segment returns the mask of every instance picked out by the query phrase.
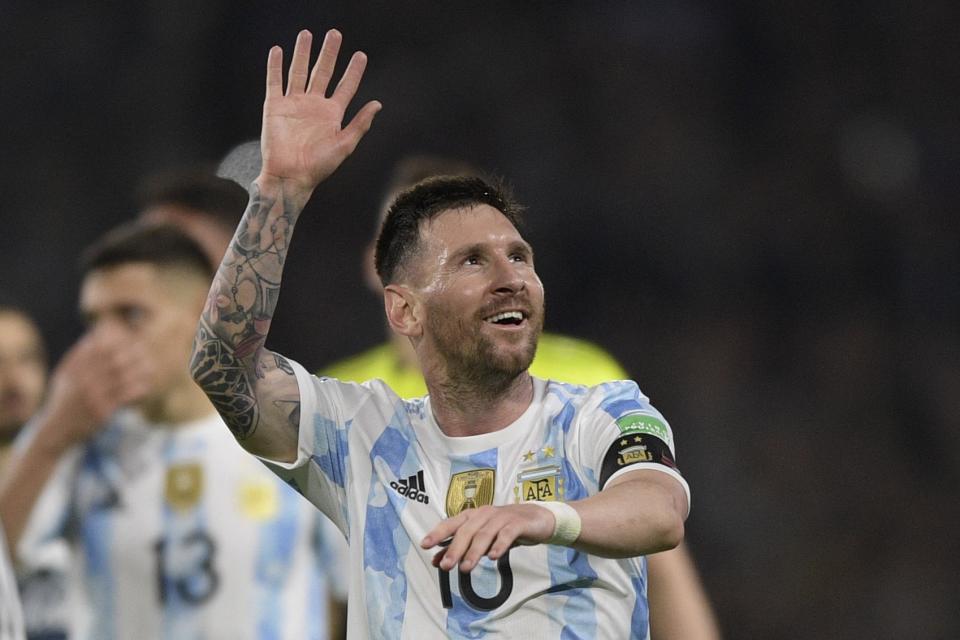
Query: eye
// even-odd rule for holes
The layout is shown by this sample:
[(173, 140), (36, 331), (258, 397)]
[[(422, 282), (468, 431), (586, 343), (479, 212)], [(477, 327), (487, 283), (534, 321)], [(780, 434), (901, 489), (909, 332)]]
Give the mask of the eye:
[(463, 264), (468, 265), (480, 265), (480, 257), (477, 255), (470, 255), (464, 259)]
[(143, 323), (146, 317), (146, 311), (144, 308), (137, 306), (129, 306), (121, 308), (119, 314), (124, 323), (130, 326), (137, 326)]

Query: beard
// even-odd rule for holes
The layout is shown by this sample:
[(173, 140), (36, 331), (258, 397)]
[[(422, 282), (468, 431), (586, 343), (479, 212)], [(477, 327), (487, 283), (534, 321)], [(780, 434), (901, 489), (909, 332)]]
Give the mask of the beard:
[(448, 379), (452, 382), (465, 385), (482, 392), (496, 393), (507, 386), (519, 375), (528, 369), (534, 358), (543, 322), (543, 308), (535, 309), (527, 319), (529, 329), (515, 337), (509, 346), (482, 333), (485, 318), (492, 314), (488, 311), (482, 311), (474, 317), (468, 318), (459, 317), (455, 311), (441, 306), (432, 307), (427, 315), (426, 326), (438, 353), (444, 362)]

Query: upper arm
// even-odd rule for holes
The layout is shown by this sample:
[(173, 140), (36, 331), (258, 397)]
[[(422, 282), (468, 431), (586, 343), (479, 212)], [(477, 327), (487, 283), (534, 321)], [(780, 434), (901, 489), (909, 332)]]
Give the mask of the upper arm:
[(279, 461), (294, 461), (297, 456), (297, 438), (300, 410), (300, 396), (294, 369), (284, 357), (262, 348), (250, 359), (241, 359), (229, 342), (220, 338), (203, 317), (197, 332), (191, 364), (191, 372), (240, 444), (251, 453)]
[(585, 409), (579, 425), (579, 438), (581, 463), (590, 470), (597, 483), (596, 490), (602, 491), (624, 476), (634, 476), (639, 469), (647, 471), (641, 477), (649, 477), (659, 484), (670, 487), (671, 493), (678, 490), (684, 494), (681, 504), (689, 504), (689, 487), (677, 467), (672, 430), (663, 415), (653, 407), (634, 382), (617, 382), (594, 387), (594, 397)]

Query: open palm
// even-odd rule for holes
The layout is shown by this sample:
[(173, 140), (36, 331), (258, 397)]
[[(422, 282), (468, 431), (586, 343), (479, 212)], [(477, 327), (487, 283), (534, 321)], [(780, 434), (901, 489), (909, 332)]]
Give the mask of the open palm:
[(342, 126), (345, 113), (358, 88), (366, 66), (366, 56), (361, 52), (354, 53), (342, 77), (329, 99), (326, 95), (334, 70), (342, 38), (337, 30), (328, 30), (313, 70), (309, 68), (312, 34), (304, 29), (298, 36), (289, 70), (286, 93), (283, 89), (283, 55), (280, 47), (272, 47), (268, 57), (261, 141), (263, 158), (262, 176), (293, 182), (300, 187), (311, 190), (334, 171), (353, 151), (370, 126), (381, 105), (375, 101), (368, 102), (346, 126)]

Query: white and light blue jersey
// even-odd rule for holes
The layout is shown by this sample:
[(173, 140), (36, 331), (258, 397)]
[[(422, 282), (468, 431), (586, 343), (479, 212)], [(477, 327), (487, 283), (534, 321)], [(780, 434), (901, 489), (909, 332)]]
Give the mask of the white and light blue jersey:
[(137, 414), (127, 411), (119, 413), (92, 441), (69, 452), (47, 484), (18, 547), (28, 559), (31, 551), (58, 537), (69, 541), (75, 560), (68, 582), (71, 601), (70, 637), (78, 639), (252, 640), (321, 639), (328, 637), (328, 563), (340, 556), (325, 549), (339, 533), (309, 504), (240, 447), (217, 415), (173, 428), (145, 424)]
[(16, 583), (7, 552), (7, 546), (3, 531), (2, 524), (0, 524), (0, 640), (24, 640), (25, 637), (21, 607)]
[(485, 558), (470, 574), (439, 570), (430, 563), (436, 550), (422, 550), (418, 542), (441, 520), (470, 507), (536, 500), (575, 501), (598, 493), (609, 480), (637, 468), (655, 469), (671, 475), (690, 493), (674, 462), (673, 435), (667, 423), (633, 382), (611, 382), (588, 388), (534, 378), (535, 399), (520, 418), (502, 430), (482, 435), (453, 438), (444, 435), (434, 420), (429, 397), (405, 402), (380, 380), (359, 384), (315, 377), (294, 362), (302, 402), (298, 458), (293, 464), (273, 464), (274, 470), (334, 520), (348, 537), (350, 558), (349, 630), (351, 638), (399, 639), (458, 638), (642, 639), (649, 637), (645, 558), (605, 559), (566, 547), (546, 545), (516, 547), (496, 563)]

